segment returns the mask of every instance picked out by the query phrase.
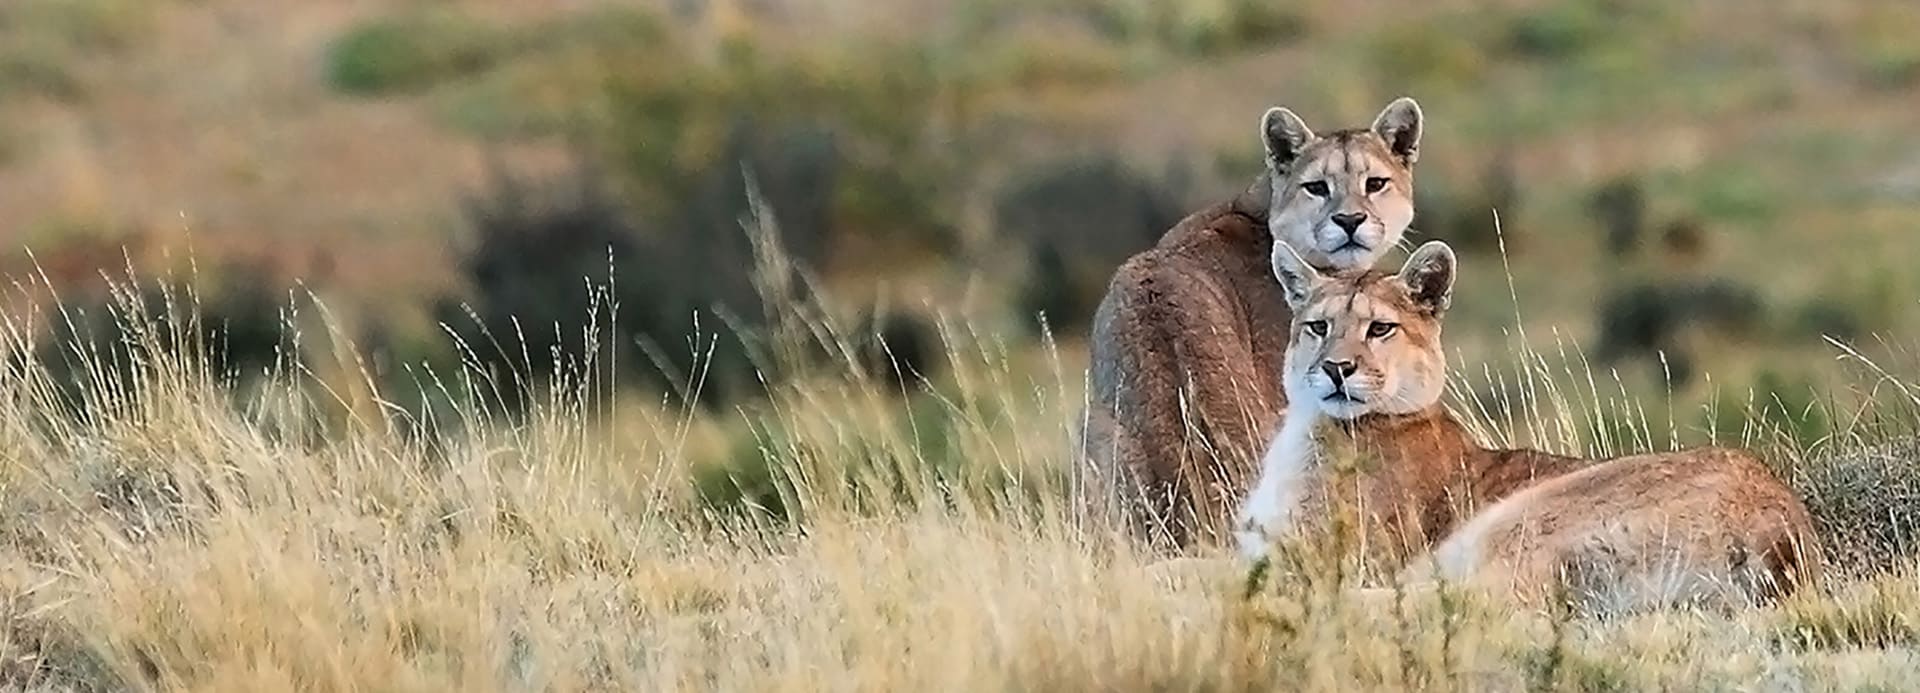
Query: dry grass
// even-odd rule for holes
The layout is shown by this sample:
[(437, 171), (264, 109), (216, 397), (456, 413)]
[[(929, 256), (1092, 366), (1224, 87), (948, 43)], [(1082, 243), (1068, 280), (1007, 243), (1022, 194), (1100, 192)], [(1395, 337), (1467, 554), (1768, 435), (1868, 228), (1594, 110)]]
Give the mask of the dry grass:
[[(945, 326), (947, 371), (925, 390), (904, 397), (860, 376), (848, 357), (823, 364), (796, 356), (810, 343), (843, 353), (849, 340), (818, 307), (784, 303), (768, 358), (786, 364), (765, 401), (717, 414), (619, 395), (589, 362), (522, 421), (499, 412), (496, 377), (473, 370), (411, 374), (439, 407), (404, 412), (392, 385), (370, 376), (333, 318), (314, 305), (288, 318), (300, 348), (264, 377), (240, 381), (207, 368), (206, 349), (172, 321), (130, 310), (126, 377), (105, 353), (70, 354), (88, 375), (75, 400), (36, 340), (58, 311), (5, 316), (0, 343), (0, 690), (633, 690), (1896, 689), (1920, 679), (1920, 578), (1909, 561), (1920, 503), (1916, 364), (1825, 368), (1859, 386), (1816, 401), (1835, 429), (1808, 438), (1783, 432), (1784, 402), (1721, 402), (1729, 428), (1696, 431), (1697, 418), (1594, 368), (1540, 321), (1564, 321), (1593, 298), (1592, 242), (1556, 200), (1617, 169), (1787, 170), (1786, 134), (1898, 132), (1913, 93), (1762, 63), (1756, 72), (1806, 97), (1730, 123), (1726, 113), (1666, 118), (1683, 96), (1709, 92), (1676, 82), (1655, 90), (1658, 124), (1531, 107), (1560, 128), (1519, 144), (1523, 177), (1549, 192), (1519, 220), (1556, 252), (1531, 254), (1520, 269), (1533, 335), (1458, 329), (1448, 339), (1516, 366), (1491, 372), (1463, 359), (1459, 402), (1487, 438), (1600, 454), (1714, 438), (1758, 446), (1807, 497), (1851, 576), (1831, 591), (1743, 613), (1672, 612), (1593, 622), (1518, 611), (1462, 594), (1365, 603), (1339, 596), (1351, 579), (1325, 565), (1274, 577), (1250, 594), (1245, 570), (1204, 561), (1168, 562), (1074, 527), (1063, 513), (1061, 481), (1082, 396), (1075, 353), (1003, 343), (990, 326), (956, 318)], [(162, 4), (132, 26), (143, 40), (78, 62), (44, 40), (0, 52), (0, 68), (86, 99), (7, 106), (14, 137), (0, 144), (0, 227), (194, 230), (227, 241), (264, 228), (273, 247), (362, 228), (338, 284), (411, 289), (443, 282), (432, 262), (447, 198), (482, 170), (473, 144), (436, 124), (427, 103), (334, 100), (310, 70), (313, 55), (381, 3), (251, 3), (224, 1)], [(1400, 2), (1336, 13), (1309, 42), (1106, 84), (1057, 108), (1139, 159), (1243, 146), (1246, 117), (1281, 97), (1313, 105), (1326, 120), (1368, 114), (1387, 89), (1339, 46), (1365, 42)], [(1805, 258), (1782, 284), (1892, 257), (1915, 213), (1896, 192), (1797, 207), (1732, 257), (1731, 269), (1778, 269), (1777, 257)], [(1763, 42), (1850, 20), (1855, 4), (1789, 12), (1699, 13), (1700, 35)], [(1436, 100), (1435, 162), (1464, 161), (1483, 144), (1474, 91)], [(1839, 156), (1819, 170), (1843, 192), (1886, 177), (1912, 153), (1865, 139), (1877, 156)], [(770, 496), (740, 502), (708, 498), (700, 479), (771, 468)], [(833, 15), (919, 32), (946, 2)], [(519, 20), (557, 11), (545, 4), (470, 0), (462, 8)], [(1908, 56), (1835, 30), (1837, 45), (1868, 45), (1859, 58), (1900, 73)], [(1474, 270), (1461, 300), (1496, 306), (1497, 272)], [(797, 33), (837, 36), (845, 29), (817, 16)], [(1836, 244), (1828, 229), (1855, 229), (1862, 242)]]
[[(569, 378), (523, 421), (495, 414), (493, 380), (473, 371), (417, 375), (447, 405), (432, 416), (395, 411), (314, 307), (288, 317), (303, 337), (261, 384), (244, 387), (204, 367), (206, 346), (191, 338), (192, 295), (174, 295), (172, 320), (127, 307), (130, 338), (118, 354), (70, 353), (92, 377), (75, 400), (49, 376), (34, 322), (65, 315), (15, 316), (4, 324), (12, 366), (0, 384), (0, 478), (6, 505), (0, 516), (0, 686), (25, 689), (350, 690), (892, 690), (1819, 689), (1888, 686), (1912, 679), (1917, 579), (1898, 556), (1874, 555), (1892, 569), (1773, 607), (1737, 613), (1670, 612), (1600, 621), (1518, 611), (1461, 592), (1360, 602), (1344, 595), (1352, 579), (1332, 561), (1270, 576), (1209, 559), (1166, 561), (1073, 526), (1062, 509), (1060, 480), (1080, 389), (1053, 357), (1030, 359), (964, 328), (947, 329), (949, 373), (913, 398), (883, 391), (844, 359), (823, 364), (796, 357), (811, 344), (846, 345), (821, 305), (790, 305), (769, 335), (766, 358), (793, 360), (764, 403), (717, 416), (609, 395), (596, 364), (560, 361)], [(1495, 382), (1465, 408), (1490, 437), (1601, 451), (1670, 445), (1625, 392), (1611, 396), (1573, 355), (1524, 350), (1520, 372), (1477, 376)], [(784, 522), (748, 506), (704, 502), (694, 489), (709, 437), (731, 425), (749, 431), (759, 459), (776, 471)], [(1902, 499), (1832, 481), (1909, 463), (1827, 453), (1872, 442), (1858, 435), (1813, 447), (1768, 447), (1793, 478), (1850, 494), (1838, 532), (1870, 531), (1858, 518), (1898, 509)], [(1882, 372), (1887, 390), (1910, 387)]]

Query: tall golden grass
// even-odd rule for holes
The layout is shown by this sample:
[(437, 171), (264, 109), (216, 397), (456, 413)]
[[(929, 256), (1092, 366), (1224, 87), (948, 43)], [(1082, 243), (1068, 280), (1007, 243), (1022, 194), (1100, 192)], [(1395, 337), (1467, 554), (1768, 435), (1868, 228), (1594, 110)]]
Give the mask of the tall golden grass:
[[(3, 331), (9, 366), (0, 382), (0, 687), (28, 690), (903, 690), (1844, 689), (1904, 686), (1920, 666), (1920, 581), (1897, 548), (1910, 519), (1891, 479), (1912, 468), (1913, 383), (1871, 366), (1856, 406), (1846, 428), (1813, 443), (1778, 436), (1759, 402), (1737, 439), (1761, 448), (1811, 498), (1831, 539), (1856, 550), (1849, 579), (1774, 606), (1730, 613), (1677, 611), (1596, 620), (1525, 611), (1456, 591), (1356, 602), (1338, 566), (1261, 576), (1230, 564), (1172, 561), (1072, 523), (1062, 496), (1082, 387), (1050, 344), (1020, 349), (949, 319), (945, 331), (947, 373), (903, 394), (864, 374), (826, 304), (796, 299), (771, 244), (763, 244), (762, 290), (780, 306), (759, 342), (770, 364), (765, 400), (717, 414), (622, 393), (593, 356), (555, 358), (562, 376), (522, 417), (504, 413), (491, 393), (515, 378), (475, 368), (411, 374), (440, 406), (402, 410), (319, 304), (288, 313), (291, 348), (279, 365), (247, 381), (211, 369), (190, 290), (171, 294), (157, 315), (123, 283), (117, 303), (126, 338), (116, 350), (49, 352), (40, 326), (76, 318), (59, 307), (7, 316)], [(1573, 346), (1538, 352), (1514, 334), (1521, 366), (1505, 374), (1463, 365), (1458, 408), (1486, 438), (1602, 454), (1679, 443), (1681, 425), (1656, 420), (1627, 388), (1586, 367)], [(778, 514), (703, 496), (694, 480), (736, 448), (773, 471)], [(71, 359), (80, 387), (62, 384), (49, 358)]]

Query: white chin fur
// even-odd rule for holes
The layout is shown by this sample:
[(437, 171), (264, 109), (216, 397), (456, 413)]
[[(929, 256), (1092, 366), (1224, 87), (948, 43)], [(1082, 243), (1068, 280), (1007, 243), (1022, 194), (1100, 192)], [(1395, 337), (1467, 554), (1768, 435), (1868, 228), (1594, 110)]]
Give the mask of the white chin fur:
[(1367, 404), (1349, 401), (1332, 401), (1322, 400), (1318, 403), (1318, 407), (1325, 416), (1337, 419), (1353, 419), (1367, 414), (1369, 409)]
[[(1370, 223), (1361, 227), (1358, 232), (1349, 237), (1345, 230), (1329, 223), (1319, 228), (1315, 234), (1315, 247), (1335, 268), (1350, 269), (1372, 265), (1383, 252), (1384, 246), (1388, 245), (1385, 230), (1377, 225)], [(1359, 245), (1349, 245), (1350, 238)]]
[[(1334, 392), (1331, 383), (1320, 381), (1307, 383), (1302, 387), (1288, 388), (1290, 399), (1298, 399), (1302, 405), (1311, 406), (1320, 413), (1331, 418), (1342, 419), (1356, 418), (1370, 412), (1370, 405), (1369, 401), (1357, 401), (1326, 398)], [(1306, 397), (1294, 398), (1291, 393), (1304, 392)]]
[(1371, 264), (1375, 254), (1374, 249), (1348, 246), (1338, 250), (1327, 250), (1322, 252), (1336, 268), (1349, 269)]

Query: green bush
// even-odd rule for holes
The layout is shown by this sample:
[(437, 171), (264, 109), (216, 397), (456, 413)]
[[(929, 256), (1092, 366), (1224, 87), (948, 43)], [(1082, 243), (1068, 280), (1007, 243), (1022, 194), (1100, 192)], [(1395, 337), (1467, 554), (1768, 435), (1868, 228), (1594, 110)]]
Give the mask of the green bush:
[(1626, 29), (1613, 23), (1618, 17), (1612, 3), (1601, 0), (1556, 0), (1541, 7), (1527, 11), (1513, 18), (1506, 28), (1505, 46), (1512, 53), (1522, 57), (1545, 60), (1564, 60), (1576, 57), (1590, 50), (1606, 39), (1609, 33)]
[(94, 55), (122, 53), (147, 31), (154, 3), (146, 0), (11, 0), (0, 3), (0, 102), (15, 94), (35, 94), (70, 101), (80, 98), (85, 90), (73, 66)]
[[(787, 364), (756, 361), (754, 340), (769, 318), (758, 271), (794, 273), (825, 258), (840, 157), (833, 136), (813, 129), (768, 130), (738, 121), (714, 166), (683, 172), (676, 199), (651, 208), (636, 208), (614, 198), (614, 185), (590, 173), (543, 186), (504, 176), (466, 204), (476, 241), (460, 261), (469, 289), (468, 301), (444, 300), (439, 313), (499, 381), (516, 392), (547, 385), (559, 366), (580, 362), (597, 349), (624, 373), (656, 386), (681, 388), (700, 378), (699, 400), (711, 406), (760, 392), (759, 376)], [(787, 265), (762, 268), (747, 224), (772, 232)], [(587, 341), (589, 325), (607, 330), (596, 343)], [(517, 409), (526, 402), (517, 394), (503, 403)]]
[(10, 0), (0, 6), (0, 30), (8, 30), (65, 46), (77, 51), (104, 52), (124, 49), (148, 30), (154, 4), (161, 4), (156, 0)]
[(20, 95), (35, 94), (67, 101), (75, 100), (83, 95), (84, 89), (78, 77), (71, 71), (63, 58), (33, 49), (36, 41), (29, 40), (0, 46), (0, 100)]
[(213, 292), (190, 292), (182, 285), (144, 282), (109, 293), (88, 293), (63, 306), (63, 317), (50, 321), (49, 332), (34, 357), (47, 371), (73, 413), (88, 415), (103, 399), (160, 381), (152, 371), (160, 364), (187, 364), (206, 368), (205, 375), (218, 379), (250, 380), (297, 357), (284, 311), (286, 291), (256, 272), (234, 271)]
[[(793, 181), (821, 188), (828, 206), (801, 211), (776, 200), (773, 206), (785, 232), (799, 231), (797, 223), (815, 224), (802, 234), (824, 245), (882, 246), (891, 249), (945, 250), (955, 238), (949, 220), (958, 216), (955, 183), (981, 158), (964, 126), (946, 107), (966, 95), (966, 87), (946, 86), (928, 54), (916, 47), (850, 46), (846, 54), (766, 55), (746, 44), (739, 44), (717, 65), (694, 62), (669, 49), (656, 61), (609, 76), (603, 96), (606, 125), (593, 133), (595, 147), (603, 151), (637, 195), (663, 207), (702, 193), (693, 187), (712, 172), (739, 169), (738, 146), (774, 147), (768, 137), (787, 137), (806, 131), (813, 145), (794, 140), (781, 147), (831, 146), (832, 176)], [(737, 194), (722, 204), (737, 207), (746, 197)], [(734, 214), (715, 221), (733, 226), (739, 217)], [(749, 142), (735, 142), (748, 127)]]
[(1631, 359), (1657, 360), (1663, 358), (1673, 386), (1690, 384), (1695, 374), (1694, 357), (1683, 339), (1686, 331), (1698, 329), (1731, 336), (1750, 335), (1765, 318), (1765, 305), (1751, 287), (1733, 281), (1676, 279), (1664, 281), (1626, 284), (1610, 292), (1598, 306), (1596, 358), (1603, 365)]
[(1691, 177), (1695, 211), (1707, 219), (1723, 221), (1748, 223), (1766, 221), (1777, 217), (1780, 213), (1782, 202), (1778, 187), (1760, 171), (1742, 167), (1725, 169)]
[(1615, 177), (1602, 184), (1591, 193), (1587, 202), (1587, 212), (1605, 228), (1605, 246), (1610, 253), (1616, 256), (1630, 255), (1639, 248), (1646, 225), (1646, 205), (1643, 187), (1638, 177), (1629, 174)]
[(1752, 394), (1751, 411), (1746, 412), (1748, 420), (1776, 433), (1785, 435), (1798, 449), (1810, 449), (1824, 441), (1834, 432), (1830, 403), (1822, 399), (1816, 386), (1807, 375), (1767, 368), (1756, 375), (1748, 390)]
[(1278, 3), (1244, 0), (1210, 3), (1136, 1), (1093, 3), (1087, 10), (1088, 18), (1105, 34), (1118, 40), (1146, 44), (1182, 55), (1205, 57), (1273, 47), (1305, 36), (1312, 27), (1304, 11)]
[(1029, 248), (1028, 281), (1018, 302), (1024, 318), (1030, 319), (1043, 312), (1053, 329), (1077, 329), (1090, 319), (1114, 270), (1131, 255), (1147, 248), (1184, 216), (1175, 195), (1111, 157), (1077, 157), (1041, 165), (1011, 183), (995, 197), (996, 230), (1002, 237)]
[(1793, 316), (1785, 337), (1800, 340), (1816, 340), (1822, 337), (1831, 337), (1843, 342), (1856, 343), (1897, 324), (1911, 299), (1900, 290), (1895, 276), (1884, 268), (1864, 276), (1834, 277), (1823, 283), (1800, 307)]
[(856, 324), (859, 332), (849, 338), (861, 376), (875, 383), (890, 394), (920, 390), (935, 374), (934, 369), (942, 357), (942, 341), (937, 329), (927, 318), (919, 314), (905, 311), (891, 311), (861, 318)]
[(1490, 68), (1490, 62), (1484, 50), (1471, 36), (1415, 23), (1404, 23), (1387, 29), (1372, 39), (1368, 46), (1368, 62), (1377, 81), (1383, 84), (1400, 85), (1402, 90), (1422, 92), (1461, 90), (1481, 82)]
[(1517, 254), (1525, 250), (1519, 236), (1509, 235), (1502, 239), (1495, 215), (1504, 220), (1513, 219), (1521, 203), (1520, 190), (1516, 182), (1511, 157), (1503, 153), (1490, 159), (1479, 179), (1470, 186), (1450, 187), (1447, 178), (1437, 176), (1419, 183), (1416, 189), (1416, 211), (1415, 228), (1437, 239), (1447, 241), (1459, 250), (1470, 252), (1498, 252), (1504, 242), (1506, 252)]
[(1909, 41), (1897, 43), (1883, 43), (1862, 49), (1861, 61), (1868, 82), (1877, 87), (1890, 90), (1899, 90), (1909, 88), (1920, 82), (1920, 47)]
[(1909, 88), (1920, 82), (1920, 43), (1914, 40), (1915, 33), (1920, 31), (1920, 11), (1910, 6), (1893, 5), (1875, 7), (1863, 13), (1861, 30), (1847, 37), (1846, 46), (1851, 52), (1865, 83), (1872, 87), (1893, 91)]
[(692, 481), (696, 497), (704, 507), (719, 513), (743, 513), (778, 522), (791, 521), (786, 501), (792, 492), (790, 479), (780, 473), (781, 460), (789, 448), (783, 436), (779, 431), (748, 429), (733, 436), (726, 460), (692, 467)]
[(516, 53), (522, 43), (508, 32), (449, 12), (424, 12), (372, 20), (348, 31), (329, 46), (325, 60), (326, 79), (334, 88), (349, 94), (373, 95), (416, 90), (486, 71)]
[[(500, 174), (488, 190), (467, 200), (466, 209), (474, 240), (459, 262), (470, 292), (468, 300), (442, 299), (436, 318), (453, 332), (469, 365), (488, 374), (497, 404), (510, 412), (525, 410), (537, 388), (550, 385), (557, 374), (592, 359), (634, 370), (646, 360), (636, 344), (639, 314), (649, 306), (647, 295), (633, 284), (649, 279), (644, 261), (650, 257), (628, 213), (613, 202), (596, 180), (587, 177), (543, 187)], [(596, 336), (589, 325), (606, 330)]]

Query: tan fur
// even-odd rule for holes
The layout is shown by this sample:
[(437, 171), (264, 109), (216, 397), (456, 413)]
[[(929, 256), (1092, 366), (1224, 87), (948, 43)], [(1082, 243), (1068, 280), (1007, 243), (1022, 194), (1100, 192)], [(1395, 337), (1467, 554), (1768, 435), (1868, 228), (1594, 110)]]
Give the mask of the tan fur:
[[(1417, 106), (1403, 99), (1389, 106), (1372, 129), (1345, 130), (1319, 138), (1283, 108), (1270, 111), (1260, 125), (1268, 153), (1268, 172), (1245, 193), (1187, 217), (1151, 248), (1120, 266), (1096, 314), (1091, 336), (1089, 398), (1081, 455), (1075, 466), (1073, 495), (1077, 509), (1102, 527), (1118, 526), (1176, 548), (1217, 535), (1285, 401), (1270, 368), (1284, 353), (1289, 312), (1269, 271), (1275, 235), (1314, 250), (1317, 260), (1329, 266), (1367, 266), (1398, 241), (1412, 215), (1412, 168), (1421, 120)], [(1334, 214), (1364, 214), (1368, 220), (1349, 235), (1365, 247), (1343, 246), (1349, 233), (1328, 227)], [(1369, 193), (1367, 178), (1382, 178), (1389, 183)], [(1324, 196), (1302, 187), (1325, 185)]]
[(1723, 448), (1700, 448), (1670, 453), (1641, 455), (1609, 460), (1543, 482), (1481, 511), (1435, 549), (1430, 561), (1414, 567), (1406, 578), (1464, 582), (1534, 604), (1565, 596), (1587, 610), (1619, 612), (1676, 604), (1744, 605), (1774, 600), (1820, 578), (1820, 549), (1805, 505), (1758, 460), (1745, 451)]
[[(1290, 286), (1312, 286), (1295, 294), (1297, 313), (1290, 326), (1290, 346), (1284, 359), (1282, 379), (1289, 394), (1313, 397), (1328, 387), (1321, 365), (1330, 361), (1353, 364), (1344, 387), (1368, 400), (1358, 405), (1306, 401), (1300, 414), (1314, 418), (1314, 444), (1327, 465), (1316, 471), (1323, 481), (1310, 487), (1299, 516), (1325, 518), (1336, 505), (1353, 504), (1384, 558), (1399, 559), (1428, 549), (1465, 520), (1474, 508), (1499, 500), (1535, 482), (1576, 468), (1577, 460), (1529, 450), (1489, 450), (1480, 447), (1458, 421), (1439, 404), (1446, 374), (1440, 319), (1450, 295), (1451, 276), (1444, 278), (1445, 288), (1415, 287), (1432, 243), (1427, 244), (1399, 274), (1380, 271), (1348, 272), (1322, 278), (1299, 260), (1276, 255), (1276, 270)], [(1396, 325), (1388, 335), (1373, 337), (1368, 331), (1375, 322)], [(1308, 328), (1315, 322), (1325, 323), (1324, 336)]]
[[(1283, 377), (1297, 413), (1320, 407), (1318, 454), (1322, 459), (1352, 452), (1359, 465), (1344, 477), (1323, 464), (1308, 476), (1315, 483), (1299, 515), (1324, 518), (1331, 499), (1355, 499), (1395, 546), (1432, 551), (1403, 578), (1462, 581), (1531, 602), (1563, 593), (1610, 610), (1699, 600), (1764, 599), (1788, 592), (1819, 574), (1819, 551), (1808, 513), (1799, 499), (1747, 452), (1715, 447), (1589, 462), (1528, 450), (1496, 450), (1480, 447), (1438, 401), (1445, 381), (1440, 324), (1450, 296), (1454, 260), (1442, 243), (1431, 242), (1398, 275), (1374, 271), (1322, 277), (1298, 260), (1276, 262), (1276, 272), (1296, 300), (1297, 313)], [(1353, 362), (1352, 372), (1337, 389), (1322, 370), (1328, 362)], [(1385, 338), (1368, 338), (1368, 326), (1380, 320), (1399, 325)], [(1306, 328), (1316, 320), (1328, 325), (1320, 337)], [(1335, 392), (1351, 393), (1366, 402), (1349, 403)], [(1272, 530), (1255, 522), (1244, 530), (1260, 533)]]

